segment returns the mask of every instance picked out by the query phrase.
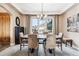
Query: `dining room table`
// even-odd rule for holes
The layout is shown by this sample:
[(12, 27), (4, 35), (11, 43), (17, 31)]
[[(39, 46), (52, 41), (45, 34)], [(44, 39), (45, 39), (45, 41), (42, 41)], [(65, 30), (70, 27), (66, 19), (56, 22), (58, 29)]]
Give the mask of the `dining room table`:
[[(38, 38), (39, 42), (43, 42), (42, 43), (46, 40), (47, 36), (44, 34), (36, 34), (37, 36), (37, 40)], [(27, 34), (22, 37), (20, 38), (23, 39), (28, 39), (28, 35), (30, 34)], [(57, 40), (59, 38), (61, 37), (59, 35), (55, 35)]]
[[(37, 38), (39, 42), (39, 44), (40, 44), (44, 43), (46, 39), (46, 35), (44, 34), (37, 34)], [(28, 39), (28, 35), (30, 34), (27, 34), (22, 37), (20, 38), (23, 39)]]

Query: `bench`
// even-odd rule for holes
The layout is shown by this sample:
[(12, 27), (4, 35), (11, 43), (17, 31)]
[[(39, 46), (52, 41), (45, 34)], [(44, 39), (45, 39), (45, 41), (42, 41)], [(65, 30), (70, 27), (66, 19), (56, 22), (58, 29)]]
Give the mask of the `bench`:
[(63, 40), (67, 48), (68, 42), (72, 48), (73, 40), (70, 38), (63, 38)]

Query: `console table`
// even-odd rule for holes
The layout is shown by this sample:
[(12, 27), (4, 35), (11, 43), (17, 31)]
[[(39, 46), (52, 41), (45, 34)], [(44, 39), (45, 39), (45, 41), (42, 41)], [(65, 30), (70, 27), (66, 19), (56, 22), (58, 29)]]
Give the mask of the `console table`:
[(73, 40), (70, 38), (63, 38), (63, 42), (64, 40), (66, 47), (68, 44), (69, 43), (72, 48)]

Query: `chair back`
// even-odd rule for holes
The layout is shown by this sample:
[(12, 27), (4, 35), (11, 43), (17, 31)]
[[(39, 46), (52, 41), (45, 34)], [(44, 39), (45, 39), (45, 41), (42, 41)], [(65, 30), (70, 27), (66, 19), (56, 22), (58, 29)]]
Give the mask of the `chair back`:
[(20, 37), (23, 37), (24, 36), (23, 32), (20, 32)]
[(60, 34), (59, 32), (57, 36), (59, 37), (55, 39), (58, 40), (55, 42), (63, 42), (63, 33), (60, 32)]
[(48, 34), (47, 37), (46, 44), (46, 48), (55, 48), (56, 46), (56, 39), (54, 34)]
[(63, 38), (61, 37), (63, 37), (63, 33), (59, 33), (59, 35), (58, 33), (59, 37)]
[(34, 49), (38, 47), (38, 42), (37, 35), (33, 34), (29, 34), (31, 35), (28, 35), (28, 47), (30, 48), (34, 48)]

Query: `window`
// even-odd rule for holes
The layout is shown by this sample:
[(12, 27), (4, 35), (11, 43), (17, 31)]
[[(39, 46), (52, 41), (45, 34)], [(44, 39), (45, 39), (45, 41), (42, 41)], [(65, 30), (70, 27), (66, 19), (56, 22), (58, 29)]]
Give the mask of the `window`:
[(42, 33), (46, 31), (52, 31), (54, 27), (54, 17), (53, 16), (49, 16), (45, 19), (42, 20), (37, 18), (36, 16), (31, 16), (31, 32), (35, 32), (35, 31), (39, 33)]

